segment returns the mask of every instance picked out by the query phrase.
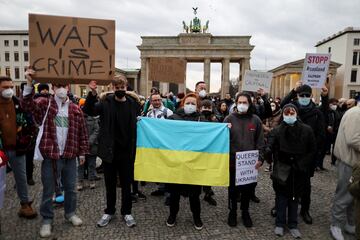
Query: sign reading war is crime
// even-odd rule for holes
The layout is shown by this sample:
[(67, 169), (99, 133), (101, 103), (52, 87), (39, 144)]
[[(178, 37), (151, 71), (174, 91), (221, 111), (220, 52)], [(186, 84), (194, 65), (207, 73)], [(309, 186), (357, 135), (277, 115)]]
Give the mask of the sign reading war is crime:
[(269, 93), (270, 91), (273, 73), (267, 72), (254, 71), (250, 70), (246, 70), (245, 73), (244, 79), (242, 82), (242, 90), (244, 91), (248, 91), (255, 92), (259, 90), (259, 88), (262, 88), (265, 92)]
[(29, 31), (30, 53), (30, 64), (36, 72), (35, 79), (41, 82), (60, 83), (87, 83), (91, 80), (97, 80), (99, 84), (108, 84), (113, 78), (114, 74), (115, 52), (115, 21), (83, 18), (54, 16), (33, 14), (29, 14)]
[(312, 87), (313, 88), (322, 88), (324, 85), (325, 81), (327, 77), (329, 65), (330, 64), (331, 54), (317, 54), (307, 53), (305, 59), (303, 68), (302, 77), (303, 83), (308, 85)]

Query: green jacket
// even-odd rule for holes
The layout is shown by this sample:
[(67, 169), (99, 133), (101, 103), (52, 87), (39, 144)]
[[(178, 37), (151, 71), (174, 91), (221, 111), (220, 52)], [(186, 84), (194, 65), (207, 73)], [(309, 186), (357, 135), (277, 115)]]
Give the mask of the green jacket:
[(355, 198), (360, 199), (360, 162), (353, 167), (353, 171), (352, 176), (350, 180), (349, 189), (349, 191)]

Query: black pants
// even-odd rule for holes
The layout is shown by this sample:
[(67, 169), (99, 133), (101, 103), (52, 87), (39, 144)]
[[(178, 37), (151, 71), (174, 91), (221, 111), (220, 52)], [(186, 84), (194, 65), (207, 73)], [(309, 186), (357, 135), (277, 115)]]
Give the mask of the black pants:
[(298, 204), (298, 200), (297, 198), (293, 199), (281, 194), (276, 193), (276, 213), (277, 211), (276, 218), (276, 226), (279, 227), (285, 227), (286, 225), (286, 217), (288, 211), (288, 226), (290, 229), (297, 228), (297, 216)]
[(107, 206), (105, 210), (105, 214), (111, 214), (111, 215), (115, 214), (116, 208), (115, 209), (116, 201), (116, 186), (118, 173), (120, 177), (121, 189), (121, 214), (124, 215), (131, 214), (132, 204), (131, 194), (132, 174), (133, 169), (130, 164), (130, 159), (129, 154), (125, 154), (117, 154), (115, 158), (112, 163), (108, 163), (103, 161), (104, 172), (104, 176), (106, 188), (106, 196)]
[(311, 179), (310, 177), (306, 177), (306, 179), (304, 183), (304, 189), (302, 194), (301, 195), (301, 212), (308, 212), (310, 208), (311, 198)]
[(185, 190), (188, 194), (190, 206), (191, 211), (193, 215), (193, 218), (200, 218), (201, 208), (200, 201), (199, 197), (201, 192), (201, 186), (177, 185), (179, 184), (168, 184), (167, 186), (170, 192), (170, 215), (172, 216), (176, 216), (179, 211), (179, 207), (181, 192), (184, 192), (184, 188)]
[(239, 193), (241, 193), (241, 204), (240, 209), (243, 211), (248, 212), (249, 210), (249, 206), (250, 200), (254, 192), (257, 183), (252, 183), (244, 185), (239, 186), (235, 186), (235, 170), (231, 171), (230, 172), (230, 185), (228, 188), (228, 207), (230, 211), (231, 212), (236, 213), (237, 211), (237, 198)]
[(33, 173), (34, 165), (33, 160), (34, 162), (34, 148), (31, 149), (26, 152), (26, 170), (27, 180), (29, 180), (33, 178)]

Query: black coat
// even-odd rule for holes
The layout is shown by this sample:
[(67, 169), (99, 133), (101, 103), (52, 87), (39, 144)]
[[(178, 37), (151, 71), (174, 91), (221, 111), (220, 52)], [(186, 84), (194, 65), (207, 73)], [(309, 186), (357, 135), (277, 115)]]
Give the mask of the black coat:
[(297, 121), (294, 126), (290, 126), (283, 122), (271, 131), (268, 138), (267, 150), (272, 152), (274, 161), (273, 171), (271, 175), (275, 192), (287, 195), (296, 197), (300, 196), (305, 185), (305, 182), (311, 173), (311, 167), (313, 163), (313, 159), (316, 152), (315, 139), (312, 129), (307, 125), (299, 121)]
[[(114, 114), (115, 112), (113, 108), (115, 106), (114, 101), (116, 101), (114, 94), (110, 94), (106, 96), (106, 98), (100, 101), (97, 100), (97, 96), (93, 96), (92, 93), (89, 93), (86, 99), (83, 111), (87, 114), (91, 116), (100, 116), (100, 127), (98, 139), (98, 151), (97, 155), (104, 161), (108, 163), (112, 163), (114, 156), (114, 135), (116, 132), (114, 121), (115, 117)], [(129, 128), (131, 129), (129, 139), (130, 139), (129, 148), (130, 159), (134, 164), (136, 149), (136, 124), (140, 109), (140, 105), (132, 98), (126, 95), (126, 101), (129, 101), (130, 105), (130, 124)]]

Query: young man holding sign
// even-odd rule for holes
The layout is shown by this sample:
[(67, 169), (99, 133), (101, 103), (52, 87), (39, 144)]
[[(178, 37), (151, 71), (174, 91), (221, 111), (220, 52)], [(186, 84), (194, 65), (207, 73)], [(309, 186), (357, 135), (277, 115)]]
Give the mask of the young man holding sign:
[(33, 98), (32, 76), (36, 73), (32, 69), (28, 69), (25, 74), (27, 79), (27, 84), (24, 88), (22, 104), (24, 108), (32, 113), (36, 122), (44, 124), (44, 129), (39, 146), (40, 151), (44, 159), (41, 166), (41, 177), (43, 188), (42, 200), (40, 210), (43, 220), (40, 232), (40, 237), (50, 237), (51, 233), (51, 225), (53, 222), (54, 215), (52, 202), (55, 188), (58, 184), (58, 177), (62, 176), (65, 197), (64, 202), (65, 218), (74, 226), (78, 226), (82, 225), (82, 220), (75, 214), (77, 201), (76, 198), (77, 164), (76, 157), (79, 156), (81, 165), (85, 160), (85, 154), (89, 154), (89, 147), (87, 131), (83, 114), (80, 108), (69, 100), (68, 95), (69, 84), (54, 84), (53, 88), (55, 95), (48, 98), (44, 97), (40, 97), (35, 100)]
[[(249, 205), (250, 199), (254, 191), (256, 184), (256, 172), (261, 167), (264, 160), (263, 155), (263, 151), (264, 143), (262, 123), (259, 117), (253, 114), (255, 110), (250, 95), (243, 93), (239, 93), (236, 98), (236, 103), (237, 111), (225, 118), (224, 122), (229, 123), (230, 131), (230, 185), (228, 190), (229, 198), (229, 206), (228, 225), (234, 227), (237, 225), (237, 200), (238, 192), (241, 191), (241, 206), (243, 223), (245, 227), (252, 227), (253, 225), (249, 212)], [(236, 175), (237, 167), (242, 167), (239, 165), (245, 165), (246, 169), (245, 168), (241, 170), (246, 178), (240, 178), (238, 176), (236, 182)], [(236, 156), (240, 161), (241, 155), (248, 159), (242, 164), (236, 161)], [(251, 152), (244, 154), (245, 151), (251, 151)], [(252, 165), (252, 169), (250, 169), (250, 165)]]

